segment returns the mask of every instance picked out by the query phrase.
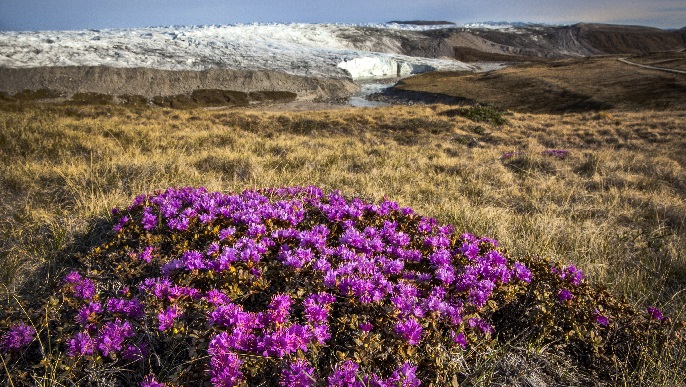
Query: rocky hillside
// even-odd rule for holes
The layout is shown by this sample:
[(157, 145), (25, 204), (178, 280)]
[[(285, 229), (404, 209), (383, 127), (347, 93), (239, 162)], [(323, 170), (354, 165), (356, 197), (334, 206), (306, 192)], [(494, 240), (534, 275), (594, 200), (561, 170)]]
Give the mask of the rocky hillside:
[(581, 23), (569, 26), (520, 25), (507, 28), (451, 28), (420, 31), (407, 31), (401, 34), (396, 31), (380, 34), (367, 31), (366, 39), (357, 41), (348, 37), (355, 47), (371, 49), (376, 48), (389, 48), (392, 43), (400, 47), (399, 54), (437, 58), (448, 57), (465, 61), (510, 61), (535, 60), (540, 58), (557, 59), (603, 55), (624, 54), (631, 55), (670, 51), (678, 51), (686, 49), (686, 29), (671, 31), (648, 27)]

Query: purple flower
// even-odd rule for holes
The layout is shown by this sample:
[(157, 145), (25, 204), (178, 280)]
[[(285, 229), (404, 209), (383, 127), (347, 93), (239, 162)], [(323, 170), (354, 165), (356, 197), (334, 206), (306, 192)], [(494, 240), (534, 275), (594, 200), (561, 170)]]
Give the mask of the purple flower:
[(0, 346), (5, 352), (21, 350), (29, 345), (34, 339), (36, 332), (34, 328), (21, 322), (13, 326), (1, 337)]
[(87, 278), (82, 277), (77, 271), (72, 271), (65, 277), (63, 282), (69, 286), (74, 297), (90, 300), (95, 294), (95, 285)]
[(436, 270), (436, 279), (442, 282), (443, 284), (448, 285), (452, 283), (455, 279), (455, 269), (450, 265), (445, 265), (443, 266), (439, 266)]
[(467, 340), (465, 334), (461, 332), (462, 333), (457, 334), (456, 335), (454, 331), (451, 331), (451, 336), (454, 342), (459, 345), (463, 348), (466, 348), (467, 344)]
[(530, 283), (532, 279), (532, 276), (530, 270), (523, 264), (519, 262), (515, 262), (514, 265), (514, 270), (515, 278), (520, 281), (527, 282), (525, 283)]
[(111, 298), (107, 302), (107, 308), (109, 312), (114, 313), (119, 313), (124, 315), (129, 318), (137, 319), (140, 318), (144, 315), (143, 308), (142, 304), (137, 300), (130, 300)]
[(221, 230), (219, 233), (219, 238), (220, 240), (224, 240), (228, 238), (229, 237), (234, 235), (236, 231), (235, 227), (234, 227), (231, 226)]
[(649, 313), (651, 317), (652, 318), (658, 321), (662, 321), (665, 318), (661, 310), (655, 307), (651, 307), (653, 306), (647, 308), (648, 315)]
[(181, 259), (185, 267), (185, 269), (190, 271), (195, 270), (201, 270), (207, 268), (205, 261), (202, 253), (195, 251), (187, 251), (182, 255)]
[(411, 345), (417, 345), (421, 341), (421, 337), (423, 332), (421, 325), (413, 317), (403, 321), (398, 322), (395, 327), (395, 332), (399, 335)]
[(319, 344), (324, 345), (329, 340), (331, 336), (328, 327), (328, 325), (316, 325), (312, 331), (313, 336)]
[(164, 331), (170, 328), (174, 324), (174, 319), (179, 316), (179, 311), (176, 305), (173, 305), (158, 314), (159, 328), (160, 331)]
[(118, 222), (114, 227), (113, 225), (113, 230), (118, 232), (121, 231), (125, 224), (129, 222), (130, 219), (129, 216), (123, 216)]
[(601, 315), (599, 310), (597, 308), (594, 313), (594, 315), (596, 323), (602, 326), (606, 326), (609, 324), (609, 320), (607, 316)]
[(476, 243), (472, 243), (464, 242), (459, 251), (463, 254), (470, 260), (475, 260), (479, 253), (479, 248), (477, 244)]
[(502, 154), (500, 158), (501, 160), (505, 160), (513, 157), (522, 155), (524, 153), (520, 152), (512, 151), (514, 152), (506, 152)]
[(369, 322), (359, 323), (359, 328), (364, 332), (369, 332), (373, 329), (373, 325)]
[(150, 263), (152, 258), (153, 247), (151, 246), (147, 246), (143, 251), (138, 254), (138, 259), (139, 259), (147, 263)]
[(205, 300), (209, 303), (216, 306), (225, 305), (231, 302), (231, 299), (227, 295), (216, 289), (212, 289), (207, 292), (205, 296)]
[(140, 385), (140, 387), (165, 387), (166, 385), (157, 381), (155, 375), (151, 374), (144, 378)]
[(358, 387), (357, 380), (357, 372), (359, 368), (358, 364), (350, 360), (346, 360), (334, 367), (334, 372), (328, 377), (327, 382), (327, 387)]
[(108, 356), (110, 352), (120, 351), (125, 339), (129, 338), (135, 335), (134, 329), (127, 320), (123, 322), (117, 318), (114, 322), (107, 322), (101, 329), (97, 338), (96, 344), (98, 350), (102, 352), (103, 356)]
[(470, 318), (469, 321), (469, 326), (472, 328), (477, 328), (483, 332), (485, 334), (491, 334), (495, 331), (493, 329), (488, 322), (483, 319), (479, 318)]
[(310, 304), (305, 305), (305, 316), (310, 324), (314, 324), (322, 322), (326, 322), (328, 317), (328, 310), (324, 307), (312, 303), (308, 303)]
[(102, 313), (103, 309), (101, 304), (97, 302), (92, 302), (87, 305), (80, 308), (77, 314), (74, 319), (78, 323), (82, 325), (86, 325), (93, 316)]
[(583, 271), (577, 268), (573, 265), (571, 265), (564, 269), (565, 270), (560, 270), (554, 267), (551, 269), (553, 273), (556, 273), (561, 279), (565, 279), (570, 282), (574, 286), (580, 285), (584, 277)]
[(225, 387), (233, 387), (239, 384), (243, 379), (243, 375), (240, 369), (243, 362), (236, 354), (230, 351), (229, 336), (227, 332), (221, 332), (213, 337), (209, 345), (208, 352), (211, 356), (209, 373), (211, 378), (210, 380), (214, 386)]
[(180, 259), (174, 259), (164, 264), (160, 269), (162, 275), (167, 276), (168, 276), (175, 270), (181, 269), (185, 267), (184, 262)]
[(314, 369), (305, 359), (297, 359), (296, 361), (289, 364), (288, 367), (282, 370), (281, 376), (279, 384), (282, 386), (291, 387), (308, 387), (316, 385), (316, 380), (314, 376)]
[(563, 149), (547, 149), (549, 150), (542, 151), (541, 154), (544, 155), (551, 156), (555, 157), (559, 159), (564, 159), (568, 156), (568, 151)]
[(560, 302), (566, 302), (571, 300), (575, 297), (574, 296), (568, 289), (561, 289), (558, 293), (558, 295), (557, 295)]
[(145, 207), (141, 223), (143, 225), (144, 229), (149, 231), (155, 228), (157, 224), (157, 216), (151, 213), (152, 209), (149, 207)]
[(95, 342), (90, 336), (87, 332), (80, 332), (75, 335), (69, 340), (69, 346), (67, 352), (68, 356), (72, 357), (82, 355), (91, 355), (95, 349)]
[(389, 385), (405, 387), (418, 387), (421, 385), (421, 381), (417, 378), (415, 374), (417, 368), (418, 367), (406, 362), (393, 372), (391, 376), (388, 381)]

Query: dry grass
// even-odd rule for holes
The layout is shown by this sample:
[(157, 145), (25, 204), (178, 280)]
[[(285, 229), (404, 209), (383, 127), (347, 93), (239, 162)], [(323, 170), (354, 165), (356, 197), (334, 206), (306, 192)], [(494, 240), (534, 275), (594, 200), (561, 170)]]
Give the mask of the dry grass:
[[(591, 274), (593, 281), (607, 285), (615, 294), (627, 296), (636, 306), (658, 305), (675, 318), (686, 317), (686, 152), (686, 112), (608, 112), (567, 115), (507, 115), (508, 123), (499, 127), (439, 114), (450, 107), (440, 106), (345, 110), (298, 113), (268, 113), (194, 110), (130, 109), (111, 107), (43, 107), (0, 113), (0, 260), (0, 280), (16, 292), (36, 289), (78, 250), (96, 243), (99, 228), (106, 227), (110, 208), (127, 205), (135, 195), (172, 186), (204, 186), (211, 190), (236, 191), (244, 188), (311, 184), (373, 199), (385, 196), (463, 230), (496, 238), (513, 254), (550, 256), (555, 260), (577, 264)], [(547, 148), (568, 149), (569, 157), (563, 160), (539, 154)], [(521, 151), (521, 155), (501, 160), (503, 152)], [(496, 358), (490, 366), (495, 368), (507, 358)], [(647, 381), (653, 374), (639, 376)]]

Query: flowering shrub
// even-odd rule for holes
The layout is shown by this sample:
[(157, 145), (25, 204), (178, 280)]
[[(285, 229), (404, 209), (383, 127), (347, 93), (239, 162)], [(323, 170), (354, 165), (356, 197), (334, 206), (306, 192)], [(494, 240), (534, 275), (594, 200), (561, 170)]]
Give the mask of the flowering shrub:
[[(113, 211), (117, 219), (110, 239), (81, 259), (81, 267), (64, 275), (54, 296), (34, 313), (45, 316), (42, 342), (49, 342), (53, 351), (37, 350), (36, 330), (20, 322), (22, 316), (8, 311), (2, 322), (11, 322), (2, 338), (2, 351), (9, 364), (5, 375), (18, 383), (28, 380), (27, 371), (53, 364), (64, 380), (108, 378), (142, 386), (185, 385), (204, 379), (216, 386), (257, 385), (306, 386), (392, 386), (447, 385), (461, 374), (456, 359), (475, 357), (496, 338), (508, 341), (526, 329), (530, 335), (553, 343), (563, 341), (578, 359), (594, 361), (609, 353), (631, 357), (637, 349), (630, 344), (662, 333), (658, 328), (670, 321), (654, 308), (640, 314), (601, 290), (590, 286), (576, 267), (555, 265), (539, 259), (510, 260), (495, 240), (464, 234), (391, 201), (373, 204), (335, 192), (326, 195), (315, 186), (248, 191), (230, 195), (193, 188), (171, 189), (137, 197), (128, 209)], [(118, 367), (133, 371), (125, 373), (110, 372)]]

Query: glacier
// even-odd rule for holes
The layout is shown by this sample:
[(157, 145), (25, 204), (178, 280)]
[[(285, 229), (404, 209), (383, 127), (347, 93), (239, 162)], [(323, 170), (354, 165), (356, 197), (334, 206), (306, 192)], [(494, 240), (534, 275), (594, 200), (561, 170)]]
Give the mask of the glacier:
[[(404, 30), (419, 30), (419, 26), (324, 24), (255, 24), (155, 27), (145, 28), (68, 31), (0, 32), (0, 67), (17, 68), (56, 66), (106, 66), (122, 68), (149, 68), (167, 70), (196, 70), (221, 69), (277, 71), (300, 76), (362, 80), (403, 77), (422, 72), (438, 70), (482, 71), (492, 69), (493, 65), (466, 64), (452, 59), (439, 59), (407, 56), (400, 53), (400, 45), (393, 41), (393, 33)], [(388, 43), (374, 46), (378, 51), (365, 50), (370, 28), (389, 32)]]

